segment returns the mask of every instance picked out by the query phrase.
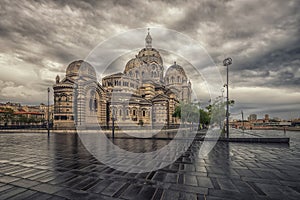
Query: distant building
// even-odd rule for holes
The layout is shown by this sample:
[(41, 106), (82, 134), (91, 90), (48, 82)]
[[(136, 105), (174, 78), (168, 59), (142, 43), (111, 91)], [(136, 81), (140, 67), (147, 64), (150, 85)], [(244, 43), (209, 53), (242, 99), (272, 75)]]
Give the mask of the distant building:
[(264, 119), (267, 123), (269, 120), (269, 115), (267, 114), (265, 114), (265, 117)]
[(166, 126), (178, 124), (178, 119), (173, 116), (175, 108), (180, 102), (191, 102), (191, 84), (183, 68), (175, 62), (167, 70), (164, 75), (163, 60), (158, 50), (152, 47), (152, 39), (148, 31), (145, 41), (145, 48), (141, 49), (136, 56), (128, 61), (123, 72), (116, 73), (102, 78), (102, 85), (97, 81), (95, 69), (88, 63), (82, 60), (74, 61), (66, 68), (66, 76), (61, 80), (57, 75), (56, 83), (53, 87), (54, 91), (54, 128), (61, 129), (73, 128), (77, 125), (99, 125), (109, 127), (114, 119), (118, 125), (126, 126), (142, 124), (144, 126)]
[(292, 126), (293, 124), (293, 123), (289, 121), (281, 120), (278, 118), (270, 119), (268, 114), (265, 115), (263, 119), (257, 119), (257, 115), (256, 114), (252, 114), (248, 117), (248, 121), (246, 121), (242, 122), (241, 120), (237, 120), (230, 122), (230, 123), (233, 128), (236, 128), (241, 129), (244, 125), (245, 129), (274, 129)]
[(248, 121), (253, 121), (257, 120), (257, 115), (255, 114), (250, 114), (248, 118)]
[[(14, 103), (8, 102), (6, 103), (0, 103), (0, 124), (1, 126), (6, 125), (12, 125), (33, 124), (43, 124), (48, 118), (48, 108), (46, 105), (42, 104), (38, 106), (34, 106), (22, 105), (19, 103)], [(53, 105), (51, 105), (49, 111), (50, 121), (52, 121), (53, 117)]]

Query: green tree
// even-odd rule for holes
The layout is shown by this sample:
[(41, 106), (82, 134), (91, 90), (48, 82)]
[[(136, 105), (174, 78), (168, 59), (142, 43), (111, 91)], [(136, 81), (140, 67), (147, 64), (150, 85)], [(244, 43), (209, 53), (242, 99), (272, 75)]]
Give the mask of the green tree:
[[(217, 97), (214, 102), (206, 107), (208, 111), (209, 116), (211, 121), (211, 124), (217, 124), (221, 127), (219, 128), (223, 127), (223, 122), (226, 116), (226, 101), (224, 102), (221, 97)], [(234, 100), (229, 100), (229, 106), (233, 106), (235, 102)], [(229, 114), (230, 116), (230, 113)]]
[(19, 114), (18, 119), (19, 124), (24, 124), (28, 123), (29, 119), (24, 115), (20, 115)]
[(31, 116), (31, 117), (28, 118), (28, 123), (30, 124), (38, 122), (36, 120), (36, 118), (35, 118)]
[(14, 111), (10, 108), (4, 108), (3, 110), (4, 112), (2, 116), (1, 117), (1, 121), (4, 121), (4, 124), (6, 127), (9, 122), (14, 120)]
[(172, 116), (175, 117), (181, 118), (181, 105), (180, 104), (176, 106), (175, 109), (175, 110)]
[(205, 109), (199, 109), (200, 119), (200, 123), (203, 124), (208, 125), (210, 122), (210, 117), (209, 112), (204, 110)]
[(197, 106), (193, 104), (189, 103), (183, 103), (183, 102), (176, 106), (175, 110), (173, 114), (173, 117), (177, 117), (181, 119), (183, 121), (181, 122), (198, 123), (199, 121), (199, 112)]

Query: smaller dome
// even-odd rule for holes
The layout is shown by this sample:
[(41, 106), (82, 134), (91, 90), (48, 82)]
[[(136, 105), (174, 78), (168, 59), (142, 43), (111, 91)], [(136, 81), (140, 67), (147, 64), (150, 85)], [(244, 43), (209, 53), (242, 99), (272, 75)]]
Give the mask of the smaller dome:
[(67, 77), (82, 76), (87, 76), (92, 78), (96, 78), (96, 72), (93, 66), (86, 62), (82, 60), (78, 60), (76, 61), (72, 61), (74, 62), (70, 63), (66, 70), (66, 75)]
[(167, 76), (173, 72), (176, 71), (183, 75), (183, 77), (184, 75), (186, 79), (187, 78), (186, 74), (184, 70), (180, 65), (176, 64), (176, 62), (173, 63), (175, 64), (171, 66), (167, 69), (166, 73), (166, 77)]
[(139, 67), (142, 65), (142, 61), (138, 58), (136, 58), (138, 57), (134, 58), (128, 61), (125, 67), (124, 73), (128, 73), (127, 72), (134, 68)]

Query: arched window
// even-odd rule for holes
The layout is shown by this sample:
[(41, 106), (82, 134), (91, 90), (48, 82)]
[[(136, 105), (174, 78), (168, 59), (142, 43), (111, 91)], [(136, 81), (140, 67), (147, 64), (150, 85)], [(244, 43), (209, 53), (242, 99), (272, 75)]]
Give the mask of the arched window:
[(171, 79), (171, 83), (174, 83), (174, 77), (172, 75)]
[(115, 117), (116, 111), (116, 110), (113, 106), (112, 108), (112, 117)]
[(96, 97), (94, 100), (94, 111), (97, 111), (98, 107), (98, 103)]
[(138, 78), (138, 71), (134, 72), (136, 73), (136, 78)]
[(146, 112), (147, 111), (143, 110), (142, 114), (145, 118), (146, 114)]
[(144, 70), (142, 73), (142, 77), (144, 77)]
[(180, 76), (177, 76), (177, 82), (180, 83), (181, 81), (180, 80)]
[(119, 113), (119, 115), (122, 116), (122, 110), (120, 108)]
[(93, 107), (93, 99), (91, 98), (90, 97), (89, 106), (90, 111), (92, 111)]
[(98, 105), (97, 105), (98, 103), (96, 97), (96, 95), (94, 91), (91, 91), (90, 94), (89, 107), (90, 111), (97, 111)]

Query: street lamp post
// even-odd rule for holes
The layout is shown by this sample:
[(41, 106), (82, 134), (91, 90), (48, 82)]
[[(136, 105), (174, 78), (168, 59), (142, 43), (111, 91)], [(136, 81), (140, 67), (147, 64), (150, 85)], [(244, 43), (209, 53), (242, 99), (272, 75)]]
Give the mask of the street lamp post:
[(115, 118), (113, 116), (112, 121), (112, 137), (114, 140), (114, 136), (115, 126), (114, 127)]
[(115, 119), (116, 121), (115, 114), (115, 109), (113, 109), (112, 116), (112, 139), (114, 139), (115, 125)]
[(244, 134), (245, 125), (244, 127), (244, 115), (243, 110), (241, 111), (242, 117), (242, 128)]
[(226, 72), (227, 80), (226, 86), (227, 94), (226, 110), (226, 135), (228, 139), (229, 137), (229, 89), (228, 85), (229, 87), (228, 79), (229, 81), (228, 75), (229, 69), (228, 71), (228, 66), (232, 64), (232, 59), (229, 57), (225, 59), (224, 58), (223, 65), (226, 66), (227, 74)]
[(47, 119), (47, 128), (48, 138), (50, 135), (50, 106), (49, 99), (50, 89), (49, 86), (47, 90), (48, 94), (48, 104)]

